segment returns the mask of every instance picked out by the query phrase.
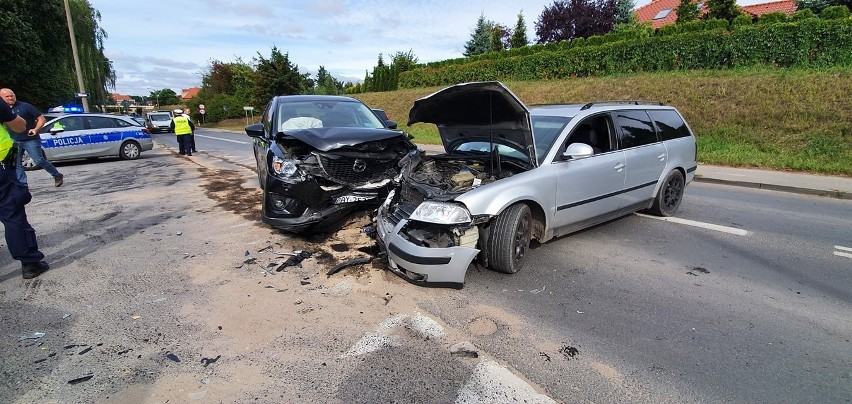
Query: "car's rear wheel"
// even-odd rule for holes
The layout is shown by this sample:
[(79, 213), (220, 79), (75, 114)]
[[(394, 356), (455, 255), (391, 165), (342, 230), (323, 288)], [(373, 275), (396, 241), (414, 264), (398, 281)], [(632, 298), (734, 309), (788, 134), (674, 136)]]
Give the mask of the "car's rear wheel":
[(530, 209), (526, 204), (520, 203), (510, 207), (496, 218), (492, 224), (487, 246), (489, 266), (492, 270), (503, 273), (516, 273), (523, 267), (531, 239), (532, 217)]
[(130, 160), (138, 158), (141, 153), (141, 147), (137, 142), (133, 141), (127, 141), (121, 145), (120, 152), (120, 157), (123, 159), (128, 159)]
[(24, 150), (22, 150), (22, 164), (24, 168), (25, 171), (32, 171), (41, 168), (40, 166), (36, 165), (34, 159)]
[(674, 215), (681, 203), (685, 187), (685, 181), (682, 173), (678, 170), (672, 170), (666, 177), (662, 186), (657, 195), (649, 212), (655, 215), (666, 217)]

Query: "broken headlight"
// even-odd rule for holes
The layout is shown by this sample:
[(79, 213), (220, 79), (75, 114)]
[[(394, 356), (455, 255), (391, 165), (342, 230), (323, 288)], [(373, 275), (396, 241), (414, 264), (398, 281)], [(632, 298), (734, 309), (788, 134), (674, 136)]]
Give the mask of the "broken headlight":
[(276, 174), (281, 175), (288, 177), (294, 176), (298, 171), (298, 167), (294, 161), (282, 159), (277, 156), (273, 156), (272, 165), (272, 169)]
[(411, 215), (409, 219), (424, 222), (440, 224), (456, 224), (469, 223), (472, 219), (469, 211), (464, 207), (457, 204), (441, 202), (424, 201), (417, 207)]

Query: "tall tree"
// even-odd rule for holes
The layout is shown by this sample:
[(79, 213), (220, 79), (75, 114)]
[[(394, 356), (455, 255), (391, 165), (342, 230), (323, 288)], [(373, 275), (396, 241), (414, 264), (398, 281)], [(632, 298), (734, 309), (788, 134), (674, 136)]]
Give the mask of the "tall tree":
[(343, 93), (344, 86), (342, 82), (330, 75), (324, 66), (320, 66), (317, 75), (316, 86), (315, 91), (317, 94), (336, 95)]
[(633, 9), (635, 6), (634, 0), (617, 0), (616, 7), (615, 24), (626, 24), (630, 23), (634, 17)]
[(852, 11), (852, 0), (796, 0), (795, 3), (798, 10), (806, 9), (810, 9), (813, 13), (818, 15), (826, 8), (831, 6), (844, 5)]
[[(0, 0), (0, 31), (7, 34), (0, 37), (0, 78), (3, 86), (12, 88), (21, 100), (28, 102), (43, 110), (73, 100), (78, 88), (74, 73), (65, 10), (61, 0), (34, 1), (30, 0)], [(71, 15), (74, 23), (76, 40), (81, 56), (81, 71), (87, 91), (91, 93), (90, 101), (94, 104), (104, 104), (108, 99), (107, 90), (114, 87), (115, 75), (110, 61), (103, 54), (103, 40), (107, 34), (99, 27), (100, 15), (86, 0), (70, 0)]]
[(274, 96), (281, 95), (304, 94), (309, 93), (314, 85), (309, 73), (300, 73), (297, 66), (290, 61), (288, 53), (282, 53), (276, 47), (272, 47), (269, 60), (258, 52), (255, 60), (256, 64), (255, 77), (254, 105), (264, 105)]
[(677, 17), (676, 22), (677, 24), (693, 21), (698, 19), (700, 12), (698, 5), (694, 0), (681, 0), (679, 5), (675, 10)]
[(492, 38), (492, 31), (494, 24), (493, 22), (485, 18), (484, 14), (481, 14), (471, 35), (471, 39), (465, 44), (465, 49), (463, 55), (467, 57), (476, 55), (486, 53), (492, 50), (491, 40)]
[(611, 31), (615, 22), (618, 0), (571, 0), (563, 1), (557, 0), (550, 6), (544, 9), (535, 25), (539, 43), (555, 42), (577, 38), (604, 34)]
[(509, 29), (501, 24), (494, 23), (492, 27), (491, 36), (491, 51), (500, 51), (505, 50), (508, 46), (508, 42), (510, 34)]
[(707, 0), (708, 13), (703, 16), (708, 19), (721, 19), (731, 21), (742, 13), (742, 12), (736, 4), (736, 0)]
[(516, 24), (509, 41), (509, 48), (517, 48), (527, 46), (529, 42), (526, 31), (526, 23), (522, 12), (523, 11), (519, 12)]

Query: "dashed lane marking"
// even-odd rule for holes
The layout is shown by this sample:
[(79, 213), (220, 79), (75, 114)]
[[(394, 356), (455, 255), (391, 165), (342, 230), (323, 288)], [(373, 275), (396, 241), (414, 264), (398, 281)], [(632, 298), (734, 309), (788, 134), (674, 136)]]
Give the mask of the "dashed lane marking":
[(737, 228), (707, 223), (672, 217), (659, 217), (640, 213), (636, 213), (636, 215), (643, 217), (665, 221), (693, 226), (735, 235), (744, 236), (748, 234), (746, 230)]
[(834, 251), (834, 255), (848, 258), (852, 258), (852, 247), (847, 247), (835, 245), (834, 248), (840, 251)]
[(468, 381), (460, 390), (456, 400), (455, 404), (492, 403), (556, 403), (556, 401), (545, 395), (536, 392), (530, 385), (507, 369), (492, 361), (483, 361), (477, 365)]

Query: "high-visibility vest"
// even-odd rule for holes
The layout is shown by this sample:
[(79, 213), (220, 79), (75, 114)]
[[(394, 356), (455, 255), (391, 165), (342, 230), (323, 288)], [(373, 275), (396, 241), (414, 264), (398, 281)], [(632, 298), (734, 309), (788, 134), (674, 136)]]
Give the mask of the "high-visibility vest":
[(14, 144), (9, 132), (4, 125), (0, 122), (0, 161), (6, 158), (12, 148)]
[(189, 119), (181, 115), (173, 117), (173, 119), (175, 126), (175, 135), (182, 135), (191, 134), (192, 130), (189, 124)]

